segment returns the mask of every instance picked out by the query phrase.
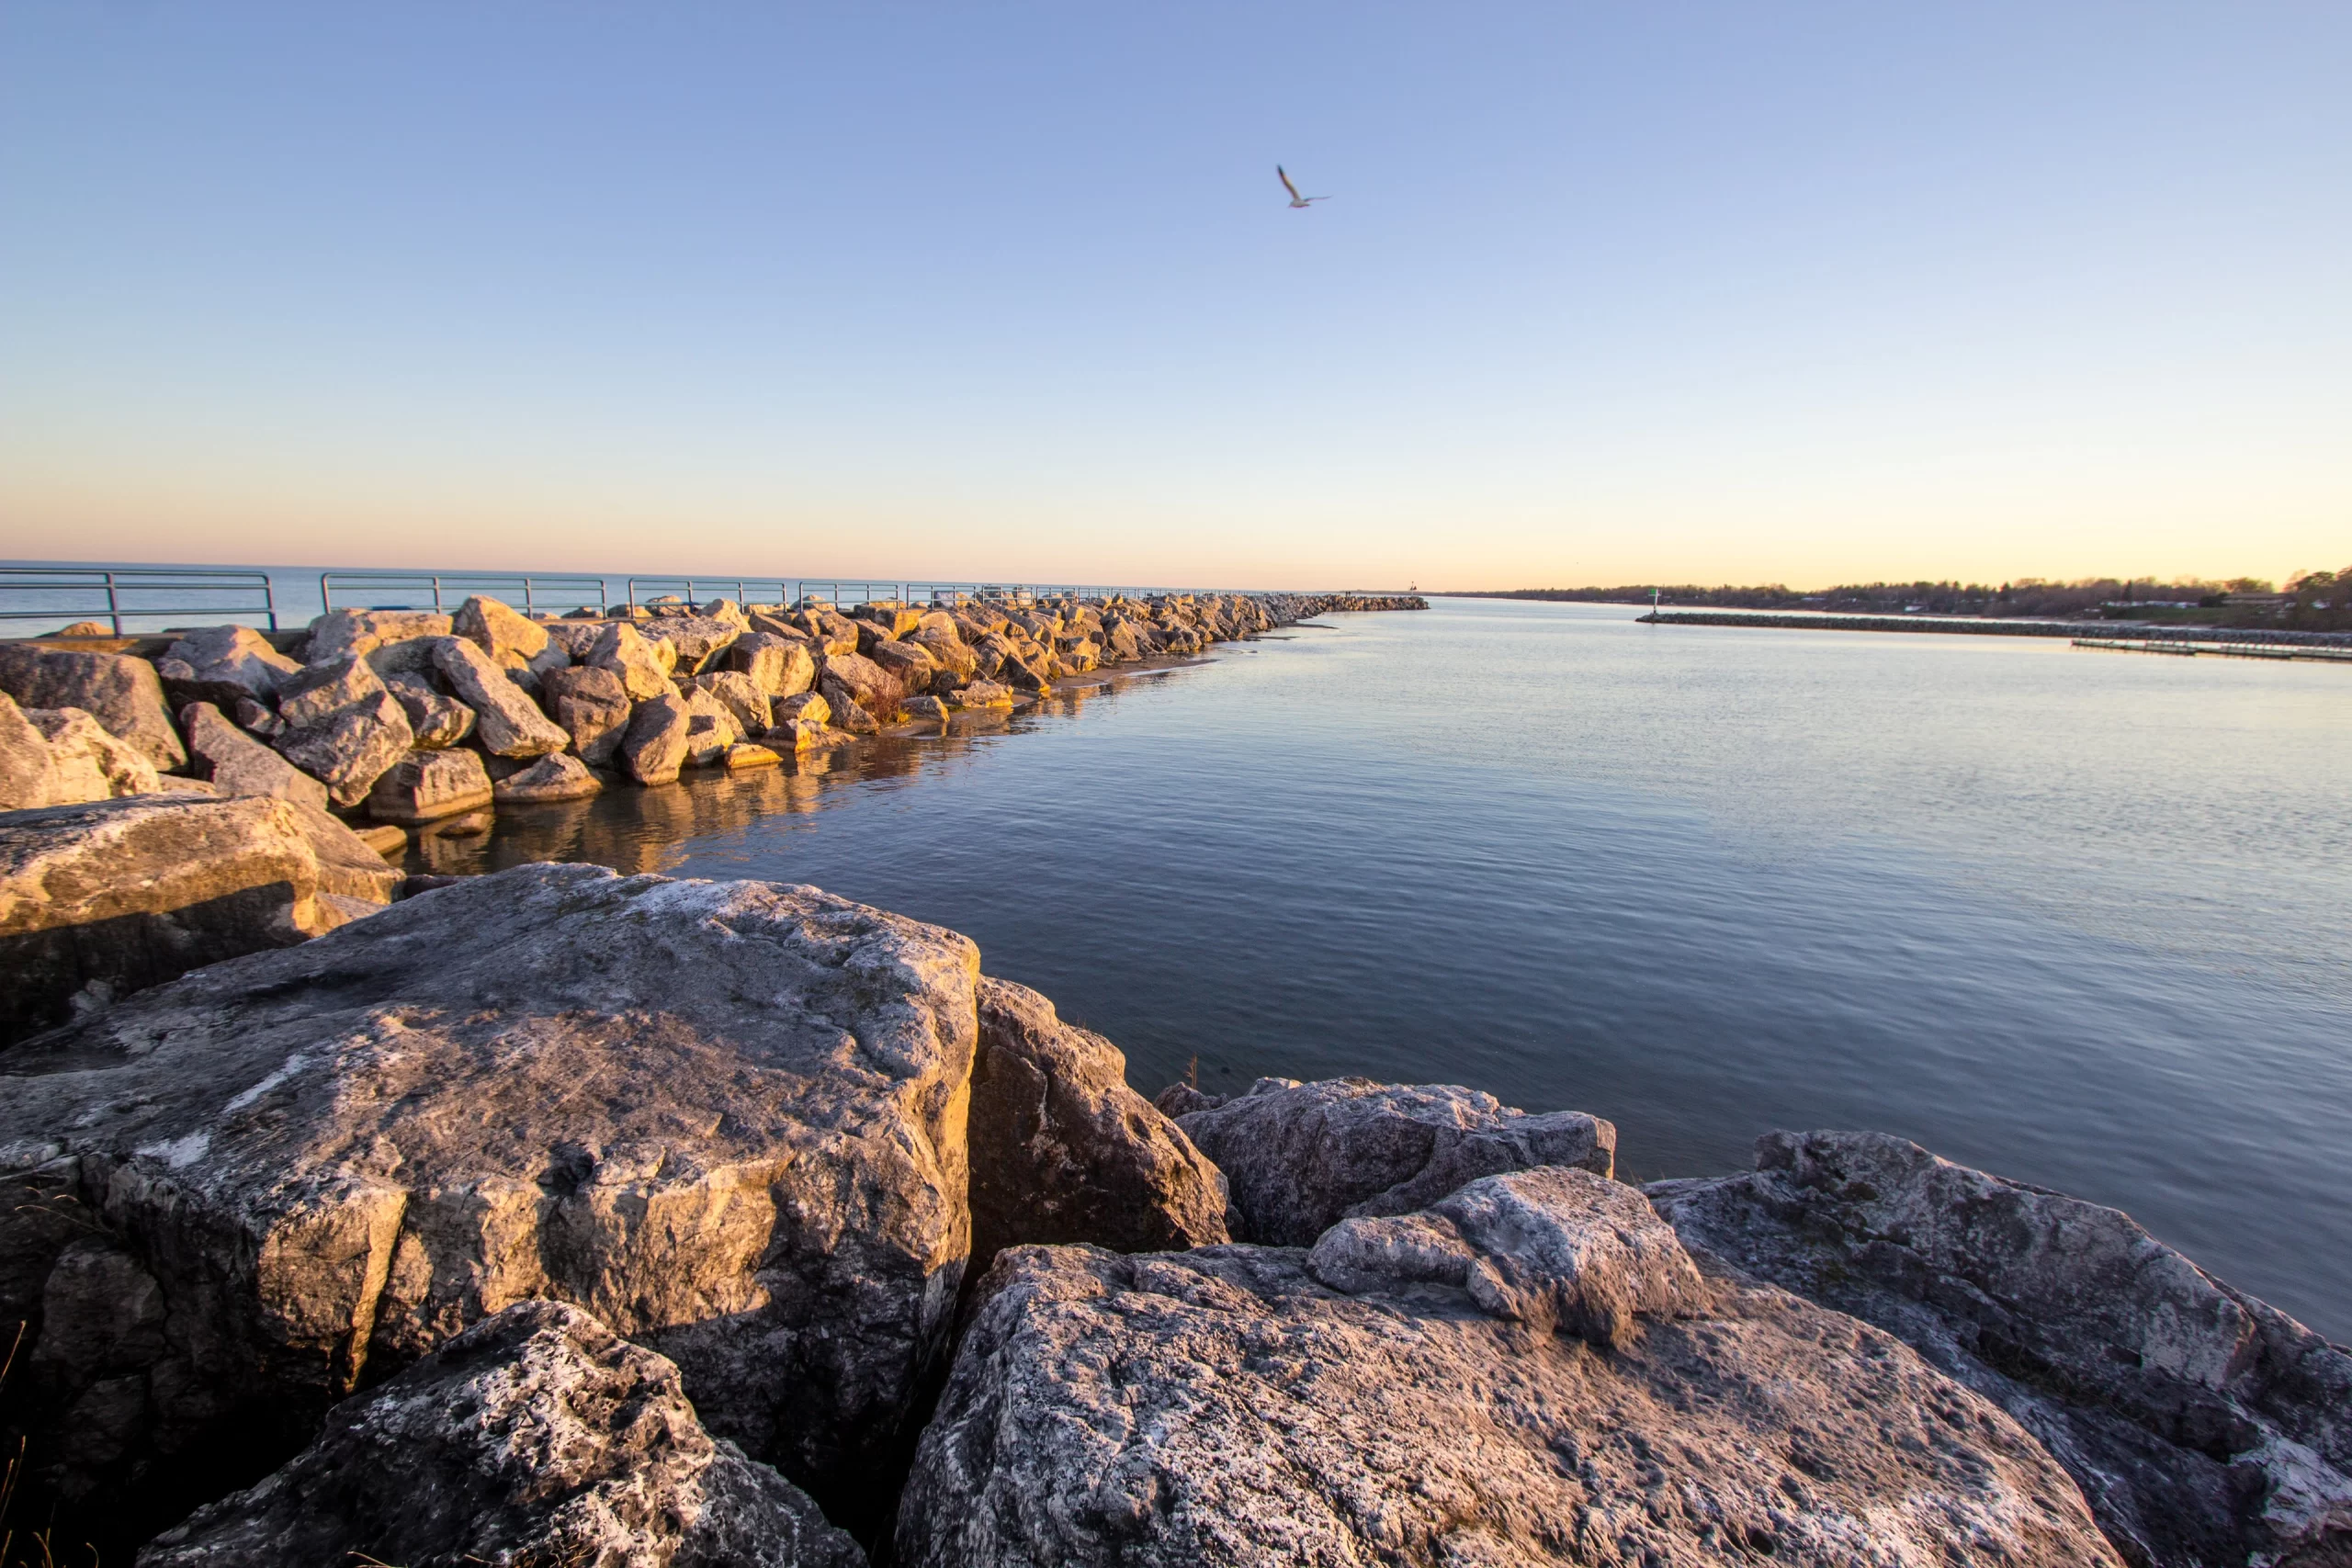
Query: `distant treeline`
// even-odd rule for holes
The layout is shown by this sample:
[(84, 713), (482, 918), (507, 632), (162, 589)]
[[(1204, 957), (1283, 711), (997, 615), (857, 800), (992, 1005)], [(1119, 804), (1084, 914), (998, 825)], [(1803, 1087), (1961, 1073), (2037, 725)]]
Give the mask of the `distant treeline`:
[(1655, 593), (1660, 605), (1819, 611), (1847, 614), (1913, 614), (2046, 618), (2185, 620), (2217, 624), (2278, 625), (2317, 629), (2352, 629), (2352, 567), (2340, 571), (2299, 573), (2281, 592), (2270, 581), (2242, 578), (2225, 581), (2086, 579), (2064, 583), (2028, 578), (1996, 585), (1959, 581), (1850, 584), (1807, 592), (1778, 584), (1758, 586), (1662, 584), (1484, 591), (1462, 596), (1649, 605)]

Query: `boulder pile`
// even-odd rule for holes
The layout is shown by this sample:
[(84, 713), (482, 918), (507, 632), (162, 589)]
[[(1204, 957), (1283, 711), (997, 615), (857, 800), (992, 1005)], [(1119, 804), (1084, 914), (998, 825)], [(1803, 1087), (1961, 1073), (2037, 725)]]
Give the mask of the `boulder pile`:
[[(209, 964), (79, 1015), (0, 1055), (0, 1332), (23, 1325), (0, 1412), (20, 1492), (59, 1540), (158, 1568), (234, 1563), (993, 1564), (1326, 1563), (2333, 1564), (2352, 1551), (2352, 1355), (2199, 1271), (2118, 1213), (1970, 1170), (1877, 1134), (1773, 1134), (1751, 1174), (1634, 1187), (1613, 1179), (1615, 1129), (1580, 1111), (1523, 1112), (1460, 1086), (1265, 1079), (1243, 1096), (1135, 1092), (1117, 1048), (981, 965), (967, 938), (797, 886), (681, 880), (542, 863), (454, 882), (312, 940)], [(214, 804), (260, 817), (299, 808), (266, 797)]]
[[(380, 907), (398, 883), (379, 863), (419, 836), (481, 833), (499, 811), (677, 781), (683, 770), (765, 768), (894, 726), (936, 733), (959, 715), (998, 713), (1033, 701), (1058, 680), (1135, 660), (1184, 656), (1328, 611), (1426, 608), (1417, 597), (1180, 594), (1159, 597), (855, 606), (662, 603), (620, 616), (531, 617), (489, 597), (469, 598), (452, 615), (404, 610), (337, 610), (288, 634), (222, 625), (141, 638), (92, 639), (93, 626), (0, 649), (0, 944), (24, 940), (0, 1013), (0, 1047), (87, 1004), (233, 954), (280, 945)], [(186, 796), (187, 821), (166, 830), (154, 813), (107, 811), (16, 822), (11, 814), (164, 795)], [(266, 877), (254, 832), (310, 840), (328, 880), (286, 866)], [(297, 808), (291, 817), (194, 808), (202, 797), (277, 799)], [(167, 839), (183, 863), (154, 875)]]

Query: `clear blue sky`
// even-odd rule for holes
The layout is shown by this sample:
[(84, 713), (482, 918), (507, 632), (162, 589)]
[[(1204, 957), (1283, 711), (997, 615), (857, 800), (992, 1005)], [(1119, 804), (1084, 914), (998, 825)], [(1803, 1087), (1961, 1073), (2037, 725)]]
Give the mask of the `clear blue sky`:
[[(4, 0), (0, 51), (0, 556), (920, 574), (1306, 586), (2285, 572), (2352, 560), (2352, 5), (2332, 4), (1120, 5), (141, 4)], [(1289, 211), (1273, 176), (1278, 160), (1328, 204)]]

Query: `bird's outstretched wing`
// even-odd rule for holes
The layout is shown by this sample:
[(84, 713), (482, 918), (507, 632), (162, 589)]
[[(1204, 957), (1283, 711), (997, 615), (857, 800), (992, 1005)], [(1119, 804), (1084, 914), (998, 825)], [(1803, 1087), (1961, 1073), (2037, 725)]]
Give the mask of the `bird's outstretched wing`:
[(1279, 164), (1277, 169), (1278, 176), (1294, 202), (1300, 200), (1300, 195), (1297, 188)]

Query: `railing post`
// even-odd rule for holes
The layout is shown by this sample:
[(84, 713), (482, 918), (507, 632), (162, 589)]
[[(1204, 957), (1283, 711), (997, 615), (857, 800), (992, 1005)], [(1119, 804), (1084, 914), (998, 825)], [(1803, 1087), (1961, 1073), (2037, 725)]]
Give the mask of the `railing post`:
[(275, 607), (274, 581), (266, 571), (262, 575), (262, 585), (264, 589), (266, 612), (271, 632), (279, 630), (277, 616)]
[(113, 635), (119, 637), (122, 635), (117, 586), (114, 573), (109, 570), (105, 573), (110, 624), (113, 629)]
[(534, 582), (532, 578), (526, 576), (523, 580), (525, 593), (526, 616), (534, 615), (535, 612), (534, 591)]
[(431, 578), (435, 609), (436, 614), (442, 613), (443, 609), (440, 577), (436, 574)]
[(322, 614), (332, 613), (331, 592), (331, 583), (332, 572), (322, 571), (320, 579), (322, 599)]

